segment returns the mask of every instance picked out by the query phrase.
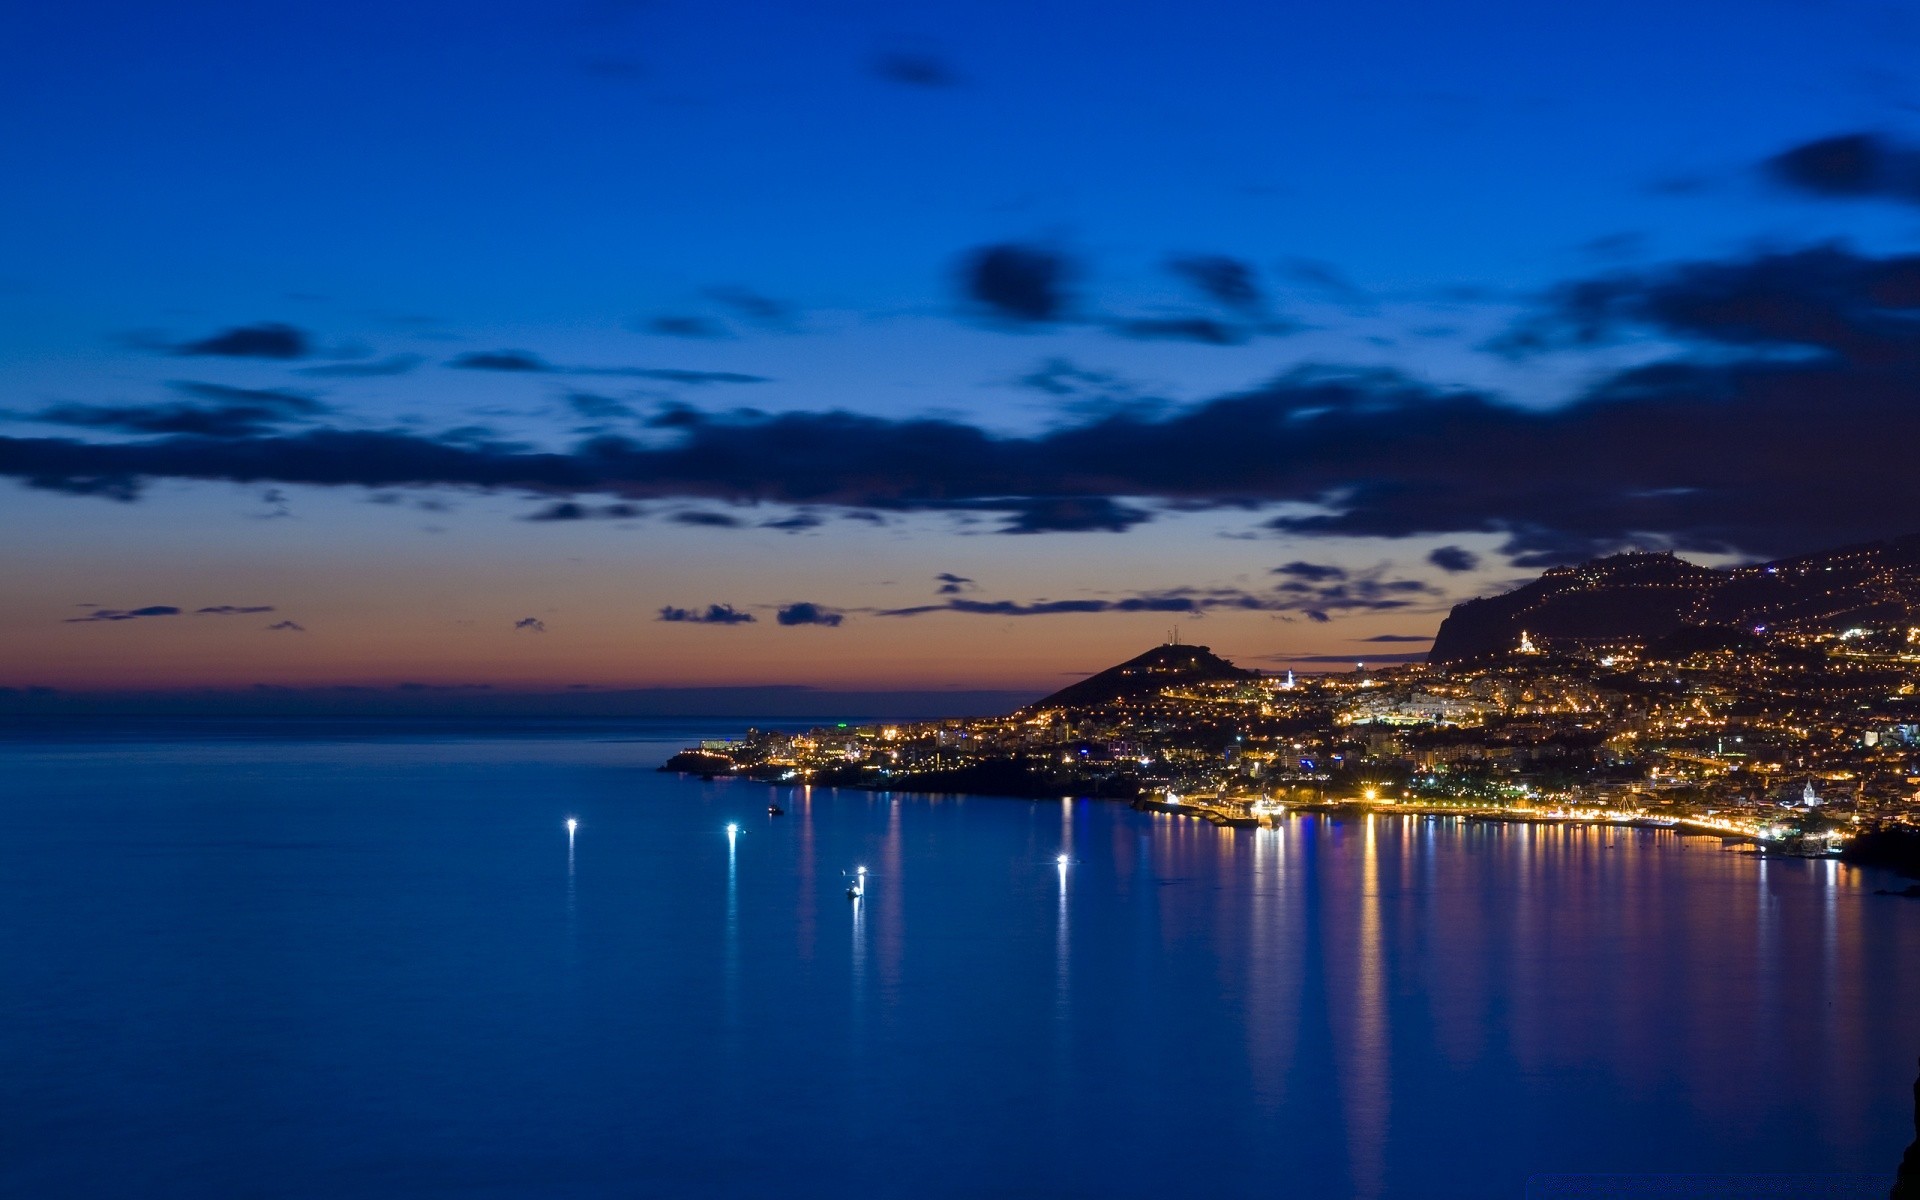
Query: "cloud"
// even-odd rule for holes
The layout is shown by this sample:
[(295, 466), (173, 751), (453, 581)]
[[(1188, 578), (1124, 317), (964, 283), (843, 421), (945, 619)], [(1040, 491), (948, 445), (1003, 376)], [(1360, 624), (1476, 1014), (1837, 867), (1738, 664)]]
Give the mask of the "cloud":
[[(1651, 333), (1683, 341), (1751, 351), (1815, 351), (1859, 366), (1913, 366), (1920, 355), (1920, 256), (1865, 257), (1836, 242), (1784, 251), (1765, 251), (1738, 258), (1681, 264), (1651, 271), (1622, 273), (1561, 285), (1549, 292), (1542, 307), (1493, 343), (1493, 348), (1517, 357), (1548, 350), (1588, 348)], [(1716, 364), (1723, 374), (1749, 369), (1793, 370), (1794, 362), (1725, 360)], [(1647, 379), (1650, 368), (1615, 377), (1615, 385)]]
[(736, 372), (669, 368), (566, 366), (553, 364), (531, 352), (519, 350), (465, 352), (449, 360), (443, 365), (456, 369), (511, 373), (584, 375), (637, 378), (694, 385), (721, 383), (754, 383), (769, 382), (767, 377)]
[(1365, 643), (1422, 643), (1431, 642), (1435, 639), (1433, 634), (1419, 635), (1382, 634), (1355, 640)]
[(1388, 610), (1410, 607), (1420, 598), (1435, 596), (1438, 590), (1418, 581), (1384, 579), (1384, 568), (1375, 568), (1357, 579), (1316, 586), (1291, 581), (1265, 593), (1230, 587), (1177, 587), (1152, 590), (1115, 598), (1019, 601), (971, 599), (939, 591), (948, 598), (933, 603), (876, 610), (875, 615), (898, 618), (946, 612), (990, 616), (1037, 616), (1107, 613), (1176, 613), (1198, 616), (1215, 611), (1305, 612), (1316, 621), (1330, 620), (1326, 610)]
[(196, 615), (238, 615), (268, 613), (275, 611), (274, 606), (249, 606), (219, 605), (200, 608), (194, 611)]
[(876, 56), (871, 63), (872, 73), (877, 77), (892, 83), (913, 87), (937, 89), (957, 86), (961, 82), (959, 77), (943, 59), (930, 54), (889, 53)]
[(0, 473), (37, 488), (130, 501), (150, 478), (388, 488), (441, 486), (516, 492), (551, 502), (588, 498), (778, 505), (846, 512), (1000, 515), (1004, 532), (1129, 529), (1166, 508), (1277, 506), (1264, 528), (1289, 536), (1500, 538), (1500, 552), (1522, 565), (1563, 562), (1634, 545), (1771, 557), (1911, 531), (1920, 491), (1909, 447), (1920, 444), (1920, 256), (1873, 256), (1829, 244), (1576, 280), (1541, 300), (1535, 323), (1555, 343), (1596, 344), (1631, 333), (1657, 336), (1665, 357), (1603, 374), (1561, 404), (1516, 403), (1479, 388), (1448, 388), (1385, 371), (1321, 366), (1300, 368), (1254, 387), (1163, 410), (1094, 412), (1032, 434), (1010, 435), (950, 417), (886, 417), (838, 411), (707, 411), (681, 405), (654, 422), (646, 440), (601, 433), (563, 451), (379, 430), (325, 428), (238, 438), (174, 435), (102, 443), (77, 437), (0, 437)]
[(1191, 255), (1172, 258), (1167, 264), (1168, 270), (1186, 281), (1203, 295), (1228, 308), (1250, 316), (1259, 314), (1265, 308), (1265, 298), (1259, 286), (1255, 267), (1245, 262), (1222, 255)]
[(790, 533), (796, 533), (816, 528), (824, 523), (823, 518), (811, 512), (802, 511), (783, 517), (761, 522), (759, 527), (779, 530)]
[(817, 625), (832, 627), (838, 627), (844, 620), (844, 614), (810, 602), (798, 602), (779, 608), (775, 619), (782, 626)]
[(731, 333), (722, 323), (710, 317), (686, 314), (666, 314), (647, 319), (643, 331), (658, 335), (684, 338), (709, 340), (730, 337)]
[(741, 528), (745, 523), (738, 518), (728, 514), (701, 510), (689, 510), (672, 513), (666, 518), (671, 522), (684, 525), (711, 528)]
[(191, 435), (217, 438), (242, 438), (268, 433), (281, 425), (327, 411), (313, 396), (280, 389), (245, 388), (191, 381), (175, 381), (168, 386), (203, 403), (109, 404), (63, 403), (18, 418), (44, 423), (130, 434)]
[(1382, 611), (1411, 608), (1440, 595), (1439, 589), (1420, 580), (1387, 578), (1385, 565), (1359, 571), (1350, 571), (1304, 563), (1292, 563), (1275, 571), (1288, 577), (1274, 589), (1286, 600), (1285, 607), (1323, 614), (1334, 611)]
[[(1075, 532), (1121, 532), (1152, 519), (1152, 514), (1144, 509), (1099, 496), (1028, 497), (1011, 503), (1011, 512), (1000, 532), (1020, 534)], [(991, 504), (992, 508), (1001, 508), (1005, 502)]]
[(305, 627), (291, 620), (281, 620), (266, 627), (268, 631), (306, 632)]
[(569, 407), (583, 418), (600, 421), (619, 419), (638, 419), (639, 415), (630, 405), (617, 399), (593, 393), (575, 390), (568, 392), (564, 398)]
[(731, 310), (737, 317), (764, 328), (779, 330), (790, 330), (796, 316), (796, 306), (786, 301), (767, 296), (748, 288), (736, 285), (723, 285), (707, 288), (705, 293), (709, 298)]
[(1855, 132), (1830, 136), (1797, 145), (1763, 162), (1762, 171), (1775, 183), (1809, 196), (1825, 199), (1887, 199), (1920, 204), (1920, 147), (1904, 144), (1877, 132)]
[(1039, 246), (1008, 243), (980, 247), (963, 258), (959, 273), (963, 295), (995, 319), (1018, 325), (1036, 325), (1063, 320), (1071, 306), (1070, 281), (1078, 273), (1074, 263), (1062, 253)]
[(1293, 561), (1273, 569), (1273, 573), (1293, 579), (1316, 583), (1346, 579), (1348, 572), (1344, 568), (1329, 564), (1316, 564), (1303, 561)]
[(577, 368), (577, 373), (594, 374), (609, 374), (694, 385), (721, 383), (747, 384), (769, 382), (767, 377), (739, 372), (666, 368)]
[(890, 617), (906, 617), (945, 612), (991, 616), (1038, 616), (1118, 612), (1131, 613), (1143, 612), (1200, 613), (1204, 606), (1193, 597), (1169, 595), (1133, 597), (1119, 600), (1088, 599), (1023, 602), (1007, 601), (983, 601), (953, 598), (941, 603), (880, 610), (875, 615)]
[(525, 617), (514, 622), (513, 627), (515, 631), (526, 631), (536, 633), (545, 633), (547, 628), (542, 620), (536, 617)]
[(290, 325), (272, 322), (231, 328), (203, 338), (175, 344), (167, 348), (175, 355), (292, 360), (307, 356), (311, 351), (311, 338), (303, 331)]
[(755, 622), (755, 618), (749, 613), (737, 610), (729, 604), (711, 604), (705, 610), (689, 609), (672, 606), (663, 606), (659, 611), (657, 619), (664, 622), (727, 625), (736, 625)]
[(1412, 653), (1391, 653), (1350, 656), (1329, 654), (1293, 655), (1272, 655), (1274, 661), (1292, 663), (1333, 664), (1404, 664), (1425, 662), (1429, 656), (1424, 652)]
[(297, 369), (297, 374), (319, 378), (370, 378), (394, 376), (409, 373), (425, 361), (422, 355), (403, 353), (377, 360), (345, 362), (319, 365)]
[(644, 515), (644, 509), (630, 503), (618, 502), (602, 505), (590, 505), (572, 501), (556, 501), (539, 509), (522, 519), (534, 522), (560, 522), (596, 519), (633, 519)]
[(973, 579), (946, 572), (936, 574), (935, 579), (940, 585), (936, 590), (937, 594), (950, 595), (976, 590), (978, 586)]
[(1138, 341), (1179, 341), (1218, 346), (1235, 346), (1245, 344), (1251, 335), (1245, 327), (1205, 317), (1173, 317), (1123, 319), (1111, 323), (1107, 328), (1117, 336)]
[(1014, 380), (1018, 385), (1061, 398), (1084, 395), (1090, 393), (1104, 395), (1119, 389), (1122, 383), (1117, 376), (1080, 367), (1068, 359), (1056, 357), (1045, 360), (1028, 373)]
[(1334, 265), (1319, 260), (1295, 257), (1285, 260), (1279, 265), (1282, 273), (1292, 280), (1317, 291), (1331, 299), (1351, 307), (1363, 307), (1372, 304), (1372, 296), (1347, 279)]
[(164, 605), (153, 605), (130, 610), (98, 609), (84, 616), (65, 619), (63, 623), (83, 623), (116, 622), (143, 618), (160, 617), (180, 615), (182, 611), (179, 607)]
[(1436, 548), (1427, 555), (1427, 562), (1449, 573), (1459, 573), (1471, 571), (1477, 568), (1480, 561), (1477, 555), (1459, 546), (1448, 545)]
[(499, 350), (495, 351), (474, 351), (462, 353), (447, 361), (444, 365), (457, 369), (518, 373), (556, 373), (559, 369), (532, 352), (517, 350)]

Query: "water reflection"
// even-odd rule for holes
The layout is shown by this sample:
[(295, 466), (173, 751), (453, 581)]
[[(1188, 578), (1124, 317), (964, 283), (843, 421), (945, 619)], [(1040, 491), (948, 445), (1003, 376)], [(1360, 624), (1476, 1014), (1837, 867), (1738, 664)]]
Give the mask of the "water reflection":
[(726, 828), (728, 845), (727, 860), (727, 890), (725, 932), (724, 993), (725, 999), (724, 1010), (727, 1026), (738, 1026), (740, 983), (738, 887), (737, 868), (737, 845), (739, 829), (737, 824), (729, 823)]
[(1377, 818), (1370, 814), (1364, 819), (1362, 869), (1360, 884), (1355, 982), (1347, 1077), (1349, 1171), (1356, 1197), (1379, 1196), (1383, 1184), (1389, 1097), (1389, 1030), (1384, 994), (1384, 955), (1381, 924)]

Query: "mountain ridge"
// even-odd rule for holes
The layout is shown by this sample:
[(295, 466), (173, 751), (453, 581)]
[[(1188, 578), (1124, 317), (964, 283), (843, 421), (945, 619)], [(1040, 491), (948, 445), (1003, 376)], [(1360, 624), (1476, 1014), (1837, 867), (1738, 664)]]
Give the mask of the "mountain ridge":
[(1853, 626), (1920, 621), (1920, 533), (1735, 568), (1707, 568), (1668, 553), (1629, 552), (1547, 570), (1536, 580), (1503, 594), (1456, 604), (1438, 630), (1428, 661), (1439, 666), (1515, 651), (1523, 632), (1542, 645), (1649, 644), (1688, 628), (1738, 627), (1790, 632), (1838, 631)]

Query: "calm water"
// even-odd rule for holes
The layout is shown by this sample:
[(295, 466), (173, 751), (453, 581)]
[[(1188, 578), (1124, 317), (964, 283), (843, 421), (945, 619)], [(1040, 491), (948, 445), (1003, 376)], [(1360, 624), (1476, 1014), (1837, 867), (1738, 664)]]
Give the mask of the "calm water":
[[(1299, 819), (1281, 831), (1233, 832), (1104, 803), (780, 793), (791, 815), (769, 819), (766, 787), (688, 782), (649, 769), (699, 728), (684, 725), (369, 734), (352, 726), (216, 737), (171, 730), (0, 743), (0, 1195), (40, 1197), (1158, 1196), (1199, 1195), (1519, 1197), (1536, 1171), (1890, 1171), (1910, 1133), (1909, 1097), (1920, 1026), (1920, 903), (1870, 894), (1887, 881), (1829, 863), (1759, 862), (1676, 836), (1393, 819)], [(851, 904), (841, 872), (871, 868), (867, 899)]]

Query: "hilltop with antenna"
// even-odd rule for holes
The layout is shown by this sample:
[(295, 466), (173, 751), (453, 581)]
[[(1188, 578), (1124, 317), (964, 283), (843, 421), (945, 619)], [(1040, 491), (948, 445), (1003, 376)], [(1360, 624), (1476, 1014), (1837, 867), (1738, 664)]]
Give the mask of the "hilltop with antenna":
[(1123, 700), (1150, 698), (1170, 687), (1207, 682), (1255, 680), (1259, 672), (1239, 667), (1212, 653), (1209, 647), (1180, 643), (1175, 629), (1169, 641), (1129, 660), (1062, 689), (1020, 710), (1025, 713), (1049, 709), (1097, 707)]

